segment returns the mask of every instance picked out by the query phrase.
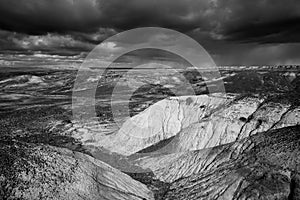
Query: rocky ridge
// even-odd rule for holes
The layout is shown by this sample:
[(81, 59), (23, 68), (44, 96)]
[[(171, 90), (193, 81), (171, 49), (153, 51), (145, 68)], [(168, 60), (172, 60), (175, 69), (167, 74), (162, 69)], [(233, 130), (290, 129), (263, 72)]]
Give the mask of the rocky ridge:
[(113, 168), (107, 164), (91, 157), (85, 154), (73, 151), (63, 148), (53, 147), (46, 145), (39, 145), (10, 140), (8, 141), (2, 139), (0, 142), (0, 156), (1, 160), (0, 167), (0, 199), (26, 199), (30, 200), (35, 199), (89, 199), (93, 200), (97, 199), (101, 200), (105, 199), (110, 200), (154, 199), (152, 192), (144, 185), (118, 170)]

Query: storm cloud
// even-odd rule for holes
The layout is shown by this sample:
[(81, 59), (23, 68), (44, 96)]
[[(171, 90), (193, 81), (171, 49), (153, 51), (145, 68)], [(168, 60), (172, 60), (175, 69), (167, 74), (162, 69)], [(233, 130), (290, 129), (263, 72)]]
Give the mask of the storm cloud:
[[(1, 49), (54, 49), (63, 48), (87, 51), (110, 36), (119, 32), (137, 27), (154, 26), (169, 28), (177, 30), (187, 34), (203, 44), (211, 53), (220, 56), (226, 56), (226, 48), (233, 48), (229, 52), (239, 52), (241, 47), (253, 49), (253, 45), (274, 44), (274, 45), (286, 43), (285, 47), (291, 46), (291, 43), (297, 44), (300, 39), (300, 2), (296, 0), (255, 0), (251, 1), (243, 0), (130, 0), (126, 1), (118, 0), (0, 0), (0, 29), (2, 29)], [(42, 41), (39, 45), (35, 45), (34, 40), (38, 38)], [(293, 44), (293, 49), (297, 48)]]

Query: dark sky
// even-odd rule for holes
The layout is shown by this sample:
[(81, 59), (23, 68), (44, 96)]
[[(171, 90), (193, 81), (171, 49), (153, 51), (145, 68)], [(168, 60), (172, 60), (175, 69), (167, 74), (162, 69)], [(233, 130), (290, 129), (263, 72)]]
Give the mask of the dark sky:
[(218, 65), (241, 65), (300, 64), (300, 0), (294, 0), (0, 0), (0, 52), (5, 53), (29, 53), (40, 52), (48, 54), (71, 55), (87, 52), (106, 38), (122, 31), (138, 27), (155, 26), (173, 29), (189, 35), (196, 40), (211, 54)]

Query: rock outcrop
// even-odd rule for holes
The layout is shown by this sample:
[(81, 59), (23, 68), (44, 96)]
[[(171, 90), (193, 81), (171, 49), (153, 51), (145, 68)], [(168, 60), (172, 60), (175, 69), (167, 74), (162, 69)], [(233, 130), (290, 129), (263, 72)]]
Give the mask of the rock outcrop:
[(257, 133), (281, 127), (294, 126), (300, 124), (299, 107), (295, 107), (289, 102), (284, 101), (282, 102), (277, 102), (266, 100), (262, 100), (255, 97), (247, 97), (232, 102), (228, 107), (214, 113), (209, 117), (191, 125), (187, 128), (182, 130), (173, 141), (173, 144), (169, 145), (169, 151), (176, 152), (195, 150), (213, 147), (236, 141)]

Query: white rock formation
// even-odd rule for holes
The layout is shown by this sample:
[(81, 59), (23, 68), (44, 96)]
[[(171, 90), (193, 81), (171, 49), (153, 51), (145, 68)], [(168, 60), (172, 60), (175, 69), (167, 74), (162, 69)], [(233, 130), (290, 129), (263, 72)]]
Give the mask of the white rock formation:
[(230, 95), (214, 94), (216, 95), (189, 96), (175, 97), (171, 97), (158, 102), (139, 114), (126, 121), (117, 133), (103, 139), (98, 145), (103, 147), (113, 152), (125, 155), (130, 155), (159, 142), (174, 136), (182, 130), (210, 115), (217, 110), (221, 109), (231, 102), (236, 96)]
[(168, 151), (175, 152), (197, 150), (217, 146), (236, 141), (254, 134), (276, 128), (280, 128), (288, 126), (293, 126), (300, 123), (299, 108), (290, 109), (291, 105), (286, 103), (263, 102), (262, 99), (255, 98), (244, 98), (240, 100), (232, 102), (232, 104), (220, 111), (214, 113), (208, 118), (197, 123), (191, 125), (185, 129), (178, 133), (172, 144), (169, 144)]
[(173, 146), (175, 147), (170, 151), (177, 152), (195, 150), (207, 148), (216, 146), (232, 142), (239, 138), (240, 131), (244, 125), (251, 114), (255, 112), (263, 100), (255, 97), (247, 97), (239, 100), (235, 100), (225, 107), (213, 113), (208, 117), (204, 119), (197, 123), (195, 123), (184, 129), (180, 132), (175, 140)]

